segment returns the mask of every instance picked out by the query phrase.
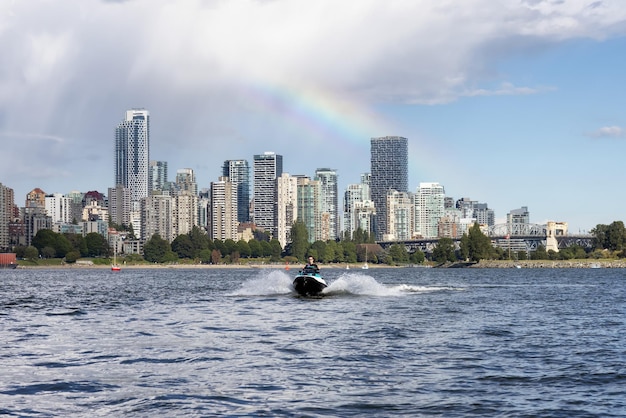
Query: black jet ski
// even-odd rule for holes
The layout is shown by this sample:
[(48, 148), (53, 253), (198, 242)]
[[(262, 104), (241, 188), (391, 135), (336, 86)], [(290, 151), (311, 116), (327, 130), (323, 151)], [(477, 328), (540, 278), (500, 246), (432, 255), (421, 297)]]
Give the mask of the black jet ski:
[(294, 289), (300, 296), (318, 296), (327, 286), (327, 284), (323, 277), (319, 274), (319, 270), (312, 268), (305, 268), (298, 273), (293, 282)]

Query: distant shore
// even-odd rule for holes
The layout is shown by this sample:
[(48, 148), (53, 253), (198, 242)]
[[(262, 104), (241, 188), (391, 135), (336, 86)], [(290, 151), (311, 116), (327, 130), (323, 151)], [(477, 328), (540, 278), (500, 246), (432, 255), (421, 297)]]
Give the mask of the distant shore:
[[(458, 263), (442, 267), (457, 267), (461, 264), (468, 268), (626, 268), (626, 260), (526, 260), (522, 261), (506, 260), (482, 260), (478, 263)], [(302, 265), (289, 265), (277, 263), (269, 264), (259, 264), (252, 263), (248, 264), (130, 264), (121, 266), (123, 270), (132, 269), (272, 269), (299, 270)], [(17, 269), (70, 269), (74, 270), (87, 269), (110, 269), (111, 265), (91, 264), (83, 263), (55, 265), (19, 265)], [(362, 264), (358, 263), (353, 264), (337, 263), (338, 264), (320, 265), (321, 269), (343, 269), (360, 271)], [(391, 268), (415, 268), (436, 267), (429, 265), (392, 266), (381, 264), (370, 264), (368, 269)]]

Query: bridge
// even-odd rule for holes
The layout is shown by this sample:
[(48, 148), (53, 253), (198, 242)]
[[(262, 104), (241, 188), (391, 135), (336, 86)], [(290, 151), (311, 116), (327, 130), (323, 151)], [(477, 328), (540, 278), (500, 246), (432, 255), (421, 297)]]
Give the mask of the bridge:
[[(527, 253), (538, 250), (539, 246), (557, 251), (573, 246), (578, 246), (588, 249), (592, 249), (594, 236), (588, 234), (568, 235), (567, 230), (556, 223), (552, 222), (547, 225), (533, 224), (499, 224), (489, 227), (483, 231), (491, 240), (493, 245), (507, 251), (516, 252), (523, 251)], [(428, 239), (419, 239), (400, 242), (394, 241), (383, 241), (377, 242), (385, 250), (394, 244), (403, 244), (409, 253), (419, 250), (425, 253), (431, 253), (438, 243), (438, 237)], [(456, 248), (459, 249), (460, 238), (453, 239)]]

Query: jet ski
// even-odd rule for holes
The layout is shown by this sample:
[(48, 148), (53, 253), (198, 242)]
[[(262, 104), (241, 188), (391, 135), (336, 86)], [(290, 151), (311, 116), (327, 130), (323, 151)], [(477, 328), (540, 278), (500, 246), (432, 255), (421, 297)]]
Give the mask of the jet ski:
[(293, 282), (294, 289), (300, 296), (318, 296), (327, 286), (327, 284), (323, 277), (319, 274), (319, 270), (314, 268), (304, 268), (303, 270), (299, 271)]

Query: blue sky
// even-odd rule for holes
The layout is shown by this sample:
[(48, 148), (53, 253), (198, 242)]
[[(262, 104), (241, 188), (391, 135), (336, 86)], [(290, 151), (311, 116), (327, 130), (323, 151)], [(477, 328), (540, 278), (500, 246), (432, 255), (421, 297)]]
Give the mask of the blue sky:
[(222, 162), (271, 151), (283, 154), (287, 173), (312, 175), (317, 167), (338, 169), (341, 191), (369, 169), (369, 138), (396, 134), (409, 138), (410, 188), (414, 192), (420, 182), (440, 182), (454, 199), (465, 197), (488, 203), (501, 222), (509, 211), (526, 205), (535, 224), (551, 220), (569, 222), (571, 232), (587, 231), (597, 225), (625, 219), (626, 196), (622, 191), (626, 133), (626, 9), (620, 1), (549, 0), (375, 1), (344, 2), (291, 0), (127, 0), (34, 0), (0, 2), (0, 182), (14, 189), (20, 207), (27, 192), (38, 186), (48, 193), (96, 190), (105, 192), (113, 180), (113, 132), (128, 108), (141, 107), (151, 111), (151, 159), (168, 161), (171, 179), (178, 168), (194, 168), (201, 189), (219, 177)]

